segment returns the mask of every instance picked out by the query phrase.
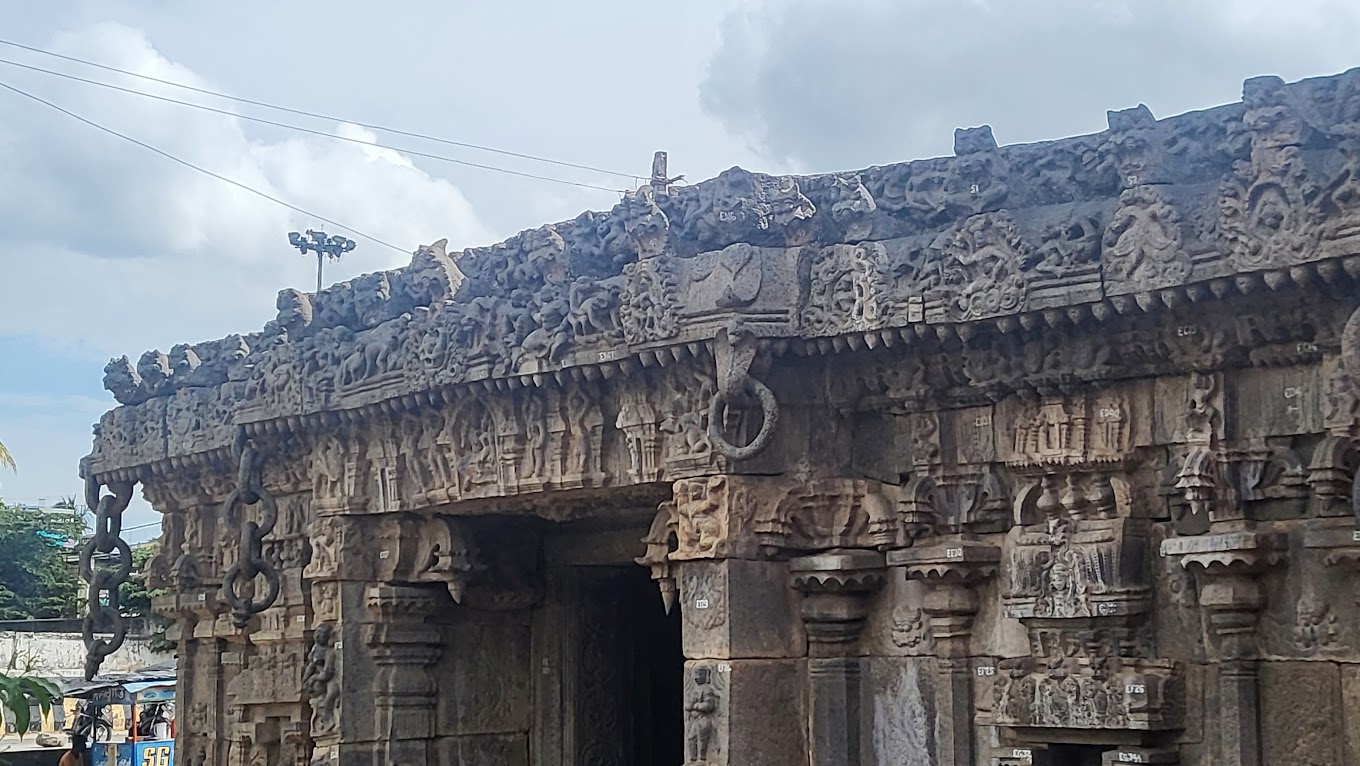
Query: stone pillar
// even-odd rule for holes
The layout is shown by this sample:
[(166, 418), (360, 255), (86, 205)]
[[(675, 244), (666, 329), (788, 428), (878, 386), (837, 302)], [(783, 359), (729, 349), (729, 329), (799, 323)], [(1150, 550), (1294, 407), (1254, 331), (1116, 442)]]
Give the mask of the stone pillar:
[(805, 646), (785, 563), (737, 560), (683, 562), (679, 566), (679, 588), (686, 670), (686, 766), (783, 766), (806, 761), (806, 725), (803, 683)]
[(804, 594), (801, 615), (808, 636), (809, 718), (809, 743), (812, 766), (859, 766), (865, 762), (861, 742), (861, 687), (862, 659), (855, 654), (869, 606), (869, 597), (885, 584), (884, 558), (881, 553), (862, 550), (842, 550), (796, 559), (790, 562), (790, 573), (795, 588)]
[(367, 589), (366, 604), (371, 621), (362, 631), (374, 664), (373, 705), (378, 746), (375, 750), (375, 764), (425, 763), (431, 760), (431, 746), (435, 731), (437, 684), (430, 668), (439, 658), (441, 637), (437, 628), (426, 623), (426, 619), (447, 596), (443, 589), (430, 586), (375, 585)]
[(935, 538), (915, 547), (888, 552), (888, 565), (904, 567), (906, 578), (923, 581), (927, 588), (923, 610), (929, 618), (940, 675), (937, 691), (937, 733), (940, 766), (972, 766), (974, 755), (972, 722), (974, 713), (970, 643), (974, 618), (980, 606), (977, 590), (980, 584), (995, 575), (1000, 561), (1001, 550), (971, 535), (959, 534)]
[(1257, 626), (1265, 598), (1256, 575), (1281, 559), (1285, 541), (1273, 535), (1246, 528), (1229, 529), (1211, 534), (1166, 539), (1161, 544), (1162, 555), (1179, 559), (1182, 566), (1196, 573), (1200, 602), (1212, 640), (1218, 668), (1217, 742), (1214, 763), (1226, 766), (1263, 766), (1260, 737)]
[(675, 482), (675, 503), (663, 505), (662, 514), (672, 518), (678, 547), (667, 556), (678, 593), (676, 607), (681, 610), (683, 648), (686, 659), (685, 722), (687, 766), (778, 766), (807, 762), (804, 687), (806, 640), (795, 607), (796, 595), (789, 584), (787, 563), (763, 560), (753, 530), (754, 509), (767, 497), (770, 486), (763, 478), (725, 475)]

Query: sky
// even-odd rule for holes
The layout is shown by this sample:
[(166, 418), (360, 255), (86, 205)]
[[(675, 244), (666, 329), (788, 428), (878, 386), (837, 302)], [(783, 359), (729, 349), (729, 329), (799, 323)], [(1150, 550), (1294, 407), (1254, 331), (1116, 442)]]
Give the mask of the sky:
[[(162, 0), (0, 0), (1, 39), (197, 87), (338, 118), (302, 118), (152, 83), (0, 44), (1, 59), (211, 106), (217, 114), (0, 64), (0, 82), (308, 212), (302, 214), (176, 162), (0, 87), (0, 434), (19, 464), (17, 473), (0, 472), (0, 498), (29, 503), (81, 494), (76, 465), (91, 445), (91, 425), (115, 402), (102, 388), (102, 367), (114, 357), (257, 329), (271, 317), (278, 289), (314, 286), (316, 264), (288, 247), (286, 234), (330, 219), (392, 246), (351, 233), (359, 247), (325, 272), (327, 282), (404, 264), (415, 247), (447, 236), (451, 249), (494, 243), (522, 230), (616, 204), (619, 193), (518, 176), (394, 151), (392, 147), (609, 189), (629, 188), (648, 173), (655, 149), (669, 152), (670, 172), (698, 182), (735, 165), (771, 173), (831, 171), (950, 154), (954, 128), (990, 124), (1002, 145), (1102, 131), (1107, 111), (1146, 103), (1159, 118), (1238, 100), (1246, 77), (1274, 73), (1291, 80), (1360, 67), (1360, 5), (1348, 0), (732, 0), (455, 3), (418, 0), (380, 5), (357, 0), (191, 3)], [(406, 137), (359, 125), (376, 125), (611, 171), (586, 171)], [(141, 501), (129, 510), (128, 527), (156, 522), (155, 512)], [(321, 135), (249, 122), (242, 115), (298, 124)]]

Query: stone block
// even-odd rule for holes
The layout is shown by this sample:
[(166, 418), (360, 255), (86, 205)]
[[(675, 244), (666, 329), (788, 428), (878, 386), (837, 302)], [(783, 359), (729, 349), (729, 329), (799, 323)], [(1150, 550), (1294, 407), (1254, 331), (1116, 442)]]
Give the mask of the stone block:
[(441, 738), (434, 743), (435, 763), (444, 764), (458, 764), (462, 766), (527, 766), (529, 759), (527, 735), (521, 734), (483, 735)]
[(1308, 764), (1312, 766), (1342, 766), (1344, 743), (1341, 675), (1338, 665), (1328, 662), (1266, 662), (1260, 666), (1260, 720), (1266, 724), (1261, 728), (1263, 764)]
[(461, 623), (450, 629), (441, 661), (437, 668), (439, 675), (438, 732), (442, 735), (469, 735), (527, 731), (530, 727), (532, 689), (528, 659), (530, 655), (530, 630), (528, 625), (492, 625)]
[(695, 762), (713, 766), (785, 766), (807, 762), (806, 665), (803, 660), (738, 660), (719, 662), (705, 660), (686, 662), (685, 696), (686, 724), (685, 735), (686, 763)]
[(870, 658), (865, 660), (862, 686), (864, 697), (861, 719), (861, 742), (866, 764), (877, 766), (935, 766), (936, 741), (933, 661), (923, 658)]
[(1345, 732), (1345, 739), (1342, 746), (1344, 753), (1343, 763), (1347, 766), (1360, 766), (1360, 665), (1351, 665), (1341, 666), (1341, 706), (1344, 717), (1342, 724)]
[(780, 562), (736, 560), (686, 562), (680, 565), (679, 583), (685, 657), (694, 659), (778, 658), (806, 655), (806, 642), (796, 604), (796, 594), (788, 585), (787, 565)]

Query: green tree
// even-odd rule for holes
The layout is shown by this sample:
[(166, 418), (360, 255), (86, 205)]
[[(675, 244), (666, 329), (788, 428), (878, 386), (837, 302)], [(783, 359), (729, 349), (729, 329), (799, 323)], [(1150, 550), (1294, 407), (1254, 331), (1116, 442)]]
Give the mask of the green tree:
[(122, 614), (126, 617), (139, 617), (145, 619), (152, 630), (150, 641), (151, 648), (160, 651), (172, 650), (175, 645), (166, 638), (166, 631), (172, 621), (152, 611), (152, 600), (166, 593), (164, 589), (151, 589), (147, 587), (147, 567), (160, 551), (160, 539), (137, 545), (132, 548), (133, 574), (120, 587), (119, 597)]
[(123, 615), (130, 617), (145, 617), (152, 614), (151, 601), (153, 597), (161, 595), (162, 591), (148, 589), (146, 584), (148, 563), (159, 553), (160, 544), (159, 539), (132, 547), (132, 573), (127, 581), (120, 586), (120, 604)]
[(71, 618), (78, 616), (83, 584), (72, 561), (85, 530), (85, 519), (77, 512), (25, 509), (0, 502), (0, 595), (0, 620)]
[(0, 444), (0, 468), (7, 468), (12, 471), (17, 470), (17, 465), (12, 455), (2, 442)]

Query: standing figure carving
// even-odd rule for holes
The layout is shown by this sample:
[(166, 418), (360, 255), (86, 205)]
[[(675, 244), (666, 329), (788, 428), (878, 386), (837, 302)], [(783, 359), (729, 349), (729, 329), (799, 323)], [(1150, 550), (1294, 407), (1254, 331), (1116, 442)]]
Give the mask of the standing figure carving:
[(717, 732), (716, 717), (718, 709), (718, 699), (717, 694), (711, 682), (711, 671), (707, 668), (695, 668), (693, 675), (693, 686), (687, 695), (685, 703), (686, 729), (686, 766), (703, 766), (708, 763), (713, 750)]
[(316, 628), (303, 677), (303, 686), (307, 693), (312, 710), (312, 735), (317, 736), (336, 733), (339, 728), (339, 706), (341, 690), (341, 684), (337, 666), (338, 660), (335, 648), (336, 639), (335, 628), (331, 623), (323, 623)]

